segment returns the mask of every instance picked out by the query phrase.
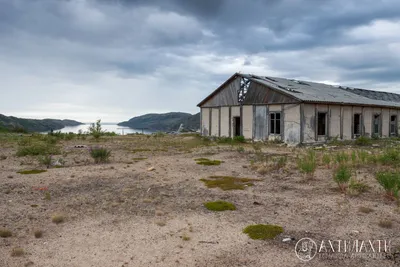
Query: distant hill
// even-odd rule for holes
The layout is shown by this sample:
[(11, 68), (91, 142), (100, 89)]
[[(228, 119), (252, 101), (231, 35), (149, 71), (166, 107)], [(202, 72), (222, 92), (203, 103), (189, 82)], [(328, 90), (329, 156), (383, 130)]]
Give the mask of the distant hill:
[(44, 119), (40, 120), (36, 119), (29, 119), (19, 118), (11, 116), (7, 116), (0, 114), (0, 131), (5, 131), (9, 130), (14, 131), (22, 131), (24, 130), (30, 132), (41, 132), (53, 130), (58, 130), (63, 128), (67, 126), (75, 126), (83, 124), (83, 123), (76, 121), (72, 120)]
[(146, 128), (153, 131), (175, 131), (179, 129), (180, 124), (184, 124), (184, 128), (192, 130), (198, 130), (200, 126), (200, 113), (193, 115), (188, 113), (178, 112), (169, 112), (171, 113), (159, 114), (148, 114), (132, 118), (128, 121), (122, 122), (117, 125), (122, 126), (139, 129), (142, 128)]

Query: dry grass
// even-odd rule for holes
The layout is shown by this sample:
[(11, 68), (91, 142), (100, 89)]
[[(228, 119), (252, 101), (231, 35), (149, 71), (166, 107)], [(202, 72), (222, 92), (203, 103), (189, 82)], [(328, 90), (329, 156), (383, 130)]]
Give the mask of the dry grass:
[(12, 232), (10, 230), (6, 229), (0, 229), (0, 237), (5, 238), (7, 238), (12, 236)]
[(358, 210), (360, 211), (360, 212), (368, 214), (373, 212), (374, 210), (374, 209), (367, 207), (361, 206), (361, 208), (360, 206)]
[(160, 221), (156, 221), (155, 224), (161, 227), (165, 226), (166, 224), (166, 222), (164, 221), (158, 220)]
[(181, 237), (183, 241), (190, 241), (191, 239), (189, 235), (185, 233), (181, 236)]
[(392, 221), (388, 220), (383, 220), (379, 221), (378, 225), (382, 228), (386, 228), (389, 229), (393, 227), (393, 225)]
[(11, 256), (14, 257), (19, 257), (24, 255), (25, 253), (25, 251), (21, 248), (13, 248), (11, 252)]
[(34, 233), (35, 238), (41, 238), (43, 235), (43, 231), (41, 230), (35, 230)]
[(56, 224), (59, 224), (64, 222), (65, 221), (65, 217), (62, 215), (54, 215), (52, 218), (52, 222)]

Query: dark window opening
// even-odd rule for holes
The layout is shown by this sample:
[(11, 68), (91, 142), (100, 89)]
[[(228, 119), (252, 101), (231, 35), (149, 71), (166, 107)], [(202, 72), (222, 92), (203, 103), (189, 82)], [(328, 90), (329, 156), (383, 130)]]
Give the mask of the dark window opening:
[(374, 115), (373, 124), (373, 134), (378, 135), (380, 134), (380, 114), (376, 114)]
[(326, 134), (326, 113), (318, 113), (317, 122), (317, 134), (320, 136), (325, 136)]
[(390, 135), (393, 136), (397, 136), (397, 116), (395, 115), (391, 115), (390, 120)]
[(361, 135), (361, 114), (354, 114), (353, 125), (353, 133), (356, 137), (357, 136)]
[(234, 117), (234, 136), (240, 136), (241, 134), (241, 122), (240, 117)]
[(278, 112), (272, 112), (274, 113), (270, 113), (270, 134), (281, 134), (281, 125), (280, 127), (281, 119), (281, 114)]

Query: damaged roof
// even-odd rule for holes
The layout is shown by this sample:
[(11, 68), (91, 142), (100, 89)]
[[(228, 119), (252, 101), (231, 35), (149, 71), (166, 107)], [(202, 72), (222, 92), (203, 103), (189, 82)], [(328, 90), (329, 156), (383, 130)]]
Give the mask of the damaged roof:
[(400, 108), (400, 94), (355, 88), (340, 86), (336, 86), (313, 82), (265, 76), (260, 76), (249, 74), (243, 74), (237, 73), (239, 76), (266, 86), (280, 92), (293, 97), (302, 102), (323, 103), (346, 104), (391, 107)]

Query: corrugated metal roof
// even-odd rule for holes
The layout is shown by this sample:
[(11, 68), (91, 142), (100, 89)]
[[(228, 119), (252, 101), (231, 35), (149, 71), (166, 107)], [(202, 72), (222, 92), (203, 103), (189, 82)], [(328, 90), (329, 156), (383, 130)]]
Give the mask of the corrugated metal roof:
[(307, 102), (324, 103), (347, 104), (393, 107), (400, 108), (400, 94), (377, 91), (362, 89), (339, 86), (327, 85), (327, 84), (281, 78), (264, 76), (259, 76), (248, 74), (237, 74), (250, 80), (264, 85), (291, 96), (301, 101)]

